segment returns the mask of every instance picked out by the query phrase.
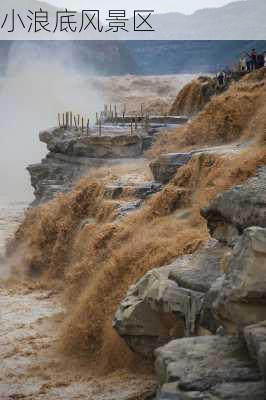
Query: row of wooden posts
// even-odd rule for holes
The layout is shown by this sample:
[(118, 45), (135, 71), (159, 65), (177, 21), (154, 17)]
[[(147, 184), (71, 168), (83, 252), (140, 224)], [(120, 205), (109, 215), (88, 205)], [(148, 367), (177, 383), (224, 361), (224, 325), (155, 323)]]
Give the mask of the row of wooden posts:
[[(79, 114), (74, 114), (71, 112), (66, 112), (62, 114), (58, 113), (58, 124), (59, 128), (68, 129), (72, 130), (73, 129), (80, 131), (89, 135), (90, 131), (90, 118), (85, 118)], [(143, 115), (138, 116), (138, 115), (131, 119), (130, 128), (130, 134), (133, 135), (133, 132), (138, 130), (138, 122), (141, 117), (142, 121), (142, 125), (144, 129), (148, 131), (150, 123), (149, 122), (149, 116), (147, 113), (145, 116)], [(102, 132), (102, 121), (104, 118), (108, 118), (108, 106), (105, 105), (105, 109), (104, 112), (96, 113), (96, 124), (98, 128), (99, 136), (101, 136)], [(109, 115), (113, 117), (113, 112), (110, 105)], [(115, 114), (117, 117), (116, 105), (115, 107)], [(123, 112), (123, 118), (125, 118), (125, 114)]]
[[(112, 104), (109, 105), (107, 104), (104, 105), (104, 111), (100, 114), (103, 114), (104, 117), (108, 119), (116, 119), (118, 116), (117, 106), (115, 103), (114, 108)], [(144, 106), (145, 105), (141, 104), (140, 109), (140, 115), (142, 119), (144, 116)], [(125, 118), (127, 110), (125, 105), (124, 104), (122, 112), (122, 117)]]
[(90, 120), (89, 118), (85, 118), (79, 114), (75, 115), (71, 112), (67, 112), (65, 113), (61, 113), (63, 114), (58, 113), (58, 124), (59, 128), (80, 130), (84, 133), (86, 129), (87, 134), (89, 134), (90, 124)]

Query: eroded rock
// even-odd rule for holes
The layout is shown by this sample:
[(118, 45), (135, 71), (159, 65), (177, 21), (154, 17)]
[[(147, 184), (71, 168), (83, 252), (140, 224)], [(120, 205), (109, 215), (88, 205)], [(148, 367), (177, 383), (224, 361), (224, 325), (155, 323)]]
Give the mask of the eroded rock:
[(244, 344), (236, 338), (231, 337), (205, 336), (206, 337), (185, 338), (173, 341), (155, 351), (156, 360), (155, 364), (157, 376), (161, 387), (158, 394), (158, 400), (183, 399), (210, 399), (245, 400), (250, 399), (263, 400), (265, 393), (264, 387), (259, 370), (255, 367), (249, 358), (246, 350)]
[(266, 316), (266, 229), (258, 227), (252, 227), (245, 230), (243, 234), (231, 252), (226, 257), (223, 264), (225, 273), (224, 279), (220, 281), (220, 285), (219, 290), (215, 290), (217, 297), (214, 296), (213, 306), (214, 312), (219, 318), (229, 325), (231, 325), (230, 329), (241, 329), (246, 326), (254, 324), (265, 320)]
[(256, 176), (252, 178), (242, 185), (237, 186), (221, 194), (206, 208), (202, 211), (202, 215), (207, 219), (209, 231), (212, 236), (218, 240), (232, 245), (247, 227), (256, 226), (266, 228), (266, 167), (261, 168)]
[(150, 166), (153, 176), (155, 180), (164, 184), (168, 183), (175, 175), (178, 169), (189, 162), (192, 157), (192, 153), (170, 153), (161, 155), (158, 159), (151, 163), (150, 162)]
[(135, 285), (130, 288), (125, 299), (120, 305), (113, 322), (115, 330), (124, 338), (131, 349), (145, 355), (151, 355), (153, 350), (175, 338), (196, 334), (198, 329), (205, 295), (217, 277), (221, 275), (219, 262), (225, 249), (215, 243), (211, 243), (209, 247), (192, 255), (180, 257), (171, 265), (150, 271)]
[(46, 143), (48, 150), (54, 153), (64, 154), (70, 156), (76, 157), (99, 158), (129, 158), (138, 157), (143, 153), (142, 138), (137, 135), (124, 134), (108, 135), (94, 135), (78, 134), (73, 131), (58, 129), (52, 129), (39, 133), (40, 141)]
[(256, 325), (249, 326), (245, 328), (244, 333), (249, 352), (251, 358), (256, 361), (266, 383), (266, 320)]

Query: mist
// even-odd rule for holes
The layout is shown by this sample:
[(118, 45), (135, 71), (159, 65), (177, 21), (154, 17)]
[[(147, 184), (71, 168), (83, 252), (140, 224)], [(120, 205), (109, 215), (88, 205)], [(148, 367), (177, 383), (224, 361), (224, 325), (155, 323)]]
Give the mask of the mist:
[(40, 143), (38, 137), (39, 131), (57, 125), (57, 113), (67, 111), (79, 112), (87, 117), (93, 117), (97, 111), (101, 108), (104, 101), (101, 96), (93, 86), (92, 81), (94, 73), (89, 67), (87, 72), (80, 72), (76, 65), (76, 61), (71, 59), (69, 49), (67, 54), (54, 57), (50, 52), (43, 54), (32, 42), (25, 45), (21, 44), (14, 46), (11, 51), (5, 76), (1, 76), (0, 85), (0, 198), (6, 198), (10, 201), (32, 201), (33, 193), (30, 184), (30, 178), (26, 170), (27, 165), (41, 161), (47, 152), (45, 145)]

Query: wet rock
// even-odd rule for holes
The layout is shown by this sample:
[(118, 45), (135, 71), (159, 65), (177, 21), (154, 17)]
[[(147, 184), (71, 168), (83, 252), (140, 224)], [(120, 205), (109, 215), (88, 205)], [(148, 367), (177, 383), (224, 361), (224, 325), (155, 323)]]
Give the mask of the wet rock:
[(227, 258), (225, 266), (227, 281), (229, 281), (233, 296), (235, 300), (248, 300), (255, 301), (266, 300), (266, 229), (258, 227), (252, 227), (245, 230), (239, 241), (236, 244), (231, 253)]
[(229, 154), (235, 154), (240, 152), (244, 148), (250, 144), (247, 142), (239, 145), (227, 145), (217, 146), (206, 148), (198, 149), (185, 153), (173, 153), (163, 154), (156, 160), (150, 163), (150, 167), (153, 174), (155, 180), (164, 184), (168, 183), (175, 175), (177, 173), (178, 169), (187, 164), (191, 160), (193, 156), (207, 155), (208, 156), (213, 154), (220, 156), (225, 156)]
[(245, 338), (248, 348), (250, 356), (253, 360), (257, 362), (259, 368), (266, 383), (266, 321), (255, 325), (249, 326), (245, 328), (244, 333)]
[(249, 180), (245, 183), (221, 194), (206, 208), (202, 210), (202, 214), (207, 220), (210, 233), (216, 239), (232, 245), (247, 227), (253, 226), (266, 227), (266, 167), (260, 169), (257, 175)]
[(205, 337), (185, 338), (173, 341), (155, 351), (156, 360), (155, 364), (157, 376), (160, 383), (160, 389), (158, 395), (158, 400), (183, 399), (228, 399), (232, 400), (239, 399), (243, 400), (255, 398), (259, 400), (264, 399), (264, 387), (260, 373), (249, 358), (243, 343), (236, 338), (230, 337), (207, 336)]
[[(35, 192), (35, 200), (33, 206), (39, 205), (52, 199), (58, 194), (70, 191), (80, 178), (88, 173), (90, 169), (104, 166), (108, 167), (127, 162), (140, 157), (144, 150), (146, 137), (144, 134), (134, 135), (129, 135), (125, 129), (121, 131), (118, 127), (112, 127), (111, 131), (107, 130), (107, 134), (100, 136), (93, 131), (88, 135), (79, 131), (63, 129), (52, 129), (41, 132), (39, 136), (41, 141), (47, 145), (49, 152), (45, 159), (40, 163), (31, 165), (27, 168), (31, 176), (31, 182)], [(153, 193), (161, 189), (158, 183), (151, 183), (145, 183), (136, 188), (136, 197), (143, 199)], [(110, 198), (116, 198), (122, 193), (123, 189), (120, 185), (114, 185), (117, 187), (109, 187)]]
[(144, 200), (145, 199), (150, 196), (162, 190), (162, 186), (160, 183), (156, 182), (147, 182), (136, 186), (135, 193), (134, 193), (136, 196), (137, 197)]
[(178, 388), (178, 384), (175, 382), (166, 384), (162, 387), (158, 395), (157, 400), (263, 400), (265, 391), (264, 382), (250, 382), (232, 383), (228, 383), (217, 385), (207, 391), (202, 392), (194, 391), (183, 391)]
[(205, 293), (210, 289), (212, 285), (221, 274), (220, 265), (221, 258), (223, 257), (225, 250), (224, 246), (221, 245), (215, 241), (211, 241), (208, 247), (202, 250), (198, 251), (191, 255), (179, 257), (173, 265), (173, 267), (169, 275), (169, 279), (173, 280), (181, 287)]
[(136, 200), (138, 201), (126, 202), (125, 203), (120, 205), (116, 211), (117, 217), (119, 219), (126, 217), (129, 214), (139, 209), (142, 205), (143, 204), (141, 200)]
[(225, 271), (224, 279), (220, 281), (220, 288), (216, 292), (217, 297), (213, 302), (213, 308), (214, 312), (220, 320), (226, 321), (234, 329), (240, 329), (248, 325), (255, 324), (266, 319), (266, 229), (258, 227), (252, 227), (245, 230), (243, 234), (231, 252), (226, 257), (223, 263), (224, 273)]
[(122, 336), (133, 351), (150, 356), (153, 350), (175, 338), (187, 336), (197, 332), (205, 294), (220, 274), (219, 261), (223, 253), (223, 248), (212, 244), (208, 248), (191, 255), (180, 257), (171, 265), (150, 271), (135, 285), (130, 288), (125, 299), (121, 303), (113, 321), (114, 329)]
[(105, 186), (105, 195), (106, 197), (111, 199), (115, 199), (119, 198), (122, 194), (125, 187), (124, 185), (120, 184), (112, 184), (114, 185), (109, 185)]
[(158, 192), (162, 189), (162, 185), (160, 183), (156, 182), (143, 182), (142, 184), (130, 185), (119, 183), (111, 185), (107, 185), (106, 188), (105, 192), (106, 196), (112, 199), (114, 199), (118, 198), (122, 195), (124, 191), (128, 190), (136, 197), (140, 199), (144, 200), (153, 194), (157, 193)]
[(138, 157), (142, 154), (143, 150), (142, 140), (140, 136), (136, 135), (117, 134), (115, 135), (89, 135), (89, 136), (71, 131), (59, 129), (52, 129), (39, 133), (40, 141), (46, 143), (48, 150), (54, 153), (64, 154), (70, 156), (76, 157), (99, 158), (129, 158)]
[(34, 188), (35, 200), (32, 205), (35, 206), (51, 200), (59, 193), (64, 193), (70, 191), (81, 176), (85, 175), (90, 169), (106, 165), (111, 165), (112, 161), (110, 160), (92, 159), (88, 159), (80, 157), (72, 157), (55, 153), (49, 153), (41, 163), (31, 165), (26, 169), (29, 171), (31, 178), (31, 184)]
[(265, 397), (265, 385), (263, 381), (255, 382), (251, 382), (247, 381), (247, 382), (226, 383), (215, 386), (211, 391), (211, 395), (210, 400), (213, 400), (213, 396), (215, 396), (222, 400), (263, 400)]
[(170, 153), (161, 155), (158, 159), (150, 164), (150, 167), (155, 180), (164, 184), (168, 183), (176, 174), (177, 170), (190, 161), (192, 157), (192, 153)]

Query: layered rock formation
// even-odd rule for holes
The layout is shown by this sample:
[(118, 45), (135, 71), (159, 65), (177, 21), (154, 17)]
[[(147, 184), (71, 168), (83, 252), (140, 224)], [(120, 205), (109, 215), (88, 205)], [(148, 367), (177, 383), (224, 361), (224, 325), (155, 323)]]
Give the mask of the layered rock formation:
[(129, 289), (127, 296), (120, 306), (114, 319), (114, 326), (117, 331), (126, 341), (131, 349), (146, 356), (154, 356), (157, 374), (160, 385), (158, 400), (183, 399), (214, 399), (241, 400), (251, 399), (264, 400), (266, 392), (265, 380), (266, 372), (266, 220), (266, 168), (261, 168), (256, 176), (245, 183), (219, 195), (201, 214), (207, 219), (210, 232), (214, 239), (208, 247), (191, 255), (179, 257), (172, 265), (150, 271), (134, 286)]
[(219, 195), (206, 209), (202, 210), (202, 214), (206, 219), (208, 223), (208, 227), (212, 236), (221, 241), (230, 244), (247, 228), (251, 226), (258, 226), (266, 228), (266, 210), (265, 206), (266, 196), (266, 167), (258, 171), (257, 176), (251, 179), (245, 184), (232, 189)]
[(199, 330), (199, 323), (203, 309), (205, 294), (220, 275), (220, 261), (225, 249), (214, 241), (205, 249), (191, 255), (180, 257), (171, 265), (150, 271), (134, 286), (130, 288), (125, 299), (120, 305), (114, 319), (114, 327), (126, 341), (131, 349), (145, 355), (151, 356), (154, 349), (173, 339), (196, 334)]
[(87, 173), (90, 169), (105, 166), (110, 166), (128, 162), (131, 159), (140, 158), (144, 150), (147, 146), (147, 139), (151, 139), (146, 135), (133, 135), (118, 133), (114, 134), (110, 133), (100, 136), (93, 133), (89, 136), (79, 131), (60, 129), (53, 129), (44, 131), (40, 133), (40, 140), (47, 145), (49, 152), (45, 159), (39, 164), (29, 165), (28, 170), (31, 176), (31, 182), (35, 192), (35, 200), (33, 205), (37, 205), (52, 199), (57, 193), (70, 191), (79, 178)]
[(155, 350), (156, 361), (155, 365), (158, 378), (161, 385), (158, 395), (158, 399), (163, 400), (179, 399), (182, 400), (217, 400), (263, 400), (265, 395), (265, 387), (259, 371), (254, 365), (248, 356), (243, 342), (233, 337), (208, 336), (204, 337), (189, 338), (173, 341), (161, 348)]

